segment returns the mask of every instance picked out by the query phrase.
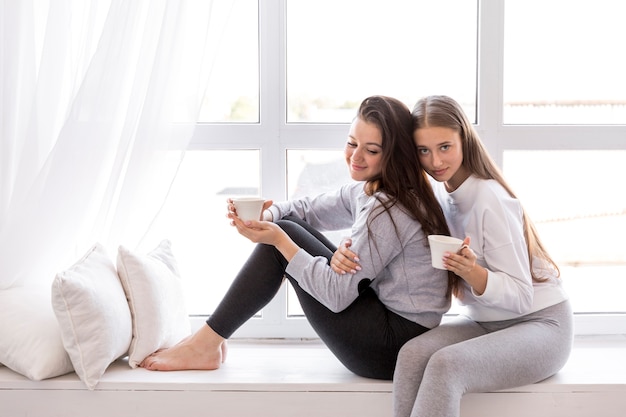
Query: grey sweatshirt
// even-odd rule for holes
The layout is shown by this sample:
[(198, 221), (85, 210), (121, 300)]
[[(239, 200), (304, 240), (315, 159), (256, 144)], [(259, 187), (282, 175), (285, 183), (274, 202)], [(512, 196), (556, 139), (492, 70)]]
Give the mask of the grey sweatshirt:
[[(296, 280), (300, 286), (332, 311), (337, 312), (344, 310), (357, 298), (359, 281), (366, 279), (372, 280), (371, 286), (383, 304), (390, 310), (403, 317), (429, 328), (438, 326), (442, 316), (450, 308), (450, 300), (446, 298), (447, 282), (447, 272), (431, 267), (430, 251), (420, 223), (409, 216), (399, 205), (395, 205), (388, 213), (383, 211), (380, 203), (375, 196), (367, 196), (363, 190), (364, 183), (356, 182), (345, 185), (336, 192), (322, 194), (313, 198), (306, 198), (274, 204), (270, 209), (275, 220), (288, 216), (299, 217), (315, 228), (321, 231), (339, 230), (351, 228), (352, 250), (359, 256), (362, 269), (354, 274), (340, 275), (331, 270), (326, 257), (313, 257), (301, 248), (288, 265), (286, 272)], [(368, 217), (373, 211), (375, 219), (368, 225)], [(378, 197), (384, 199), (386, 195), (378, 193)]]

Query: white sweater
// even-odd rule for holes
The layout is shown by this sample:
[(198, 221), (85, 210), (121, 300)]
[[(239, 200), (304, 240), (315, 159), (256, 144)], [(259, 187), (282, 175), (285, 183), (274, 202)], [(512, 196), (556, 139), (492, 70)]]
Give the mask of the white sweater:
[(519, 201), (509, 196), (505, 189), (495, 180), (485, 180), (470, 176), (459, 188), (449, 194), (442, 183), (433, 182), (434, 189), (448, 222), (452, 236), (462, 239), (469, 235), (471, 249), (477, 254), (477, 263), (489, 271), (486, 289), (482, 295), (478, 295), (464, 282), (460, 304), (466, 306), (466, 314), (475, 321), (495, 321), (516, 318), (548, 307), (564, 301), (568, 298), (555, 271), (538, 260), (533, 261), (535, 274), (548, 280), (540, 282), (533, 281), (531, 277), (526, 242), (524, 238), (522, 208)]

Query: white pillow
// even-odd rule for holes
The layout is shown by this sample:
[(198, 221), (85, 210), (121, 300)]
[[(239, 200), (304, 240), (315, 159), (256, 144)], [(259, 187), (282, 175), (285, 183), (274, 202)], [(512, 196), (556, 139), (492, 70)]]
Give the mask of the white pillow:
[(0, 290), (0, 362), (14, 371), (34, 380), (41, 380), (69, 373), (73, 371), (72, 363), (63, 346), (60, 329), (50, 303), (50, 290), (49, 281), (47, 280), (39, 286), (17, 287)]
[(133, 335), (129, 352), (129, 365), (133, 368), (137, 367), (146, 357), (157, 350), (169, 347), (177, 343), (191, 333), (188, 315), (183, 293), (182, 283), (176, 261), (171, 250), (171, 243), (167, 240), (163, 240), (153, 251), (146, 255), (136, 254), (121, 245), (118, 250), (117, 265), (118, 273), (128, 300), (132, 317), (132, 331)]
[(95, 244), (78, 262), (68, 269), (57, 274), (52, 285), (52, 305), (60, 326), (64, 346), (69, 355), (76, 373), (89, 389), (93, 390), (108, 367), (114, 361), (127, 353), (132, 335), (130, 311), (114, 265), (101, 244)]

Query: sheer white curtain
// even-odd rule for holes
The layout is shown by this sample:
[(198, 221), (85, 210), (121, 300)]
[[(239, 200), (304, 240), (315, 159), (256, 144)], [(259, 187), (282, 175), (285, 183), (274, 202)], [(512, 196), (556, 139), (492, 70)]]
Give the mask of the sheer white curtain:
[(227, 20), (227, 14), (217, 13), (211, 0), (186, 1), (182, 0), (51, 0), (0, 0), (0, 289), (36, 282), (49, 285), (56, 272), (69, 266), (96, 241), (103, 243), (114, 260), (119, 243), (131, 248), (137, 246), (157, 213), (175, 175), (186, 146), (191, 137), (222, 29)]

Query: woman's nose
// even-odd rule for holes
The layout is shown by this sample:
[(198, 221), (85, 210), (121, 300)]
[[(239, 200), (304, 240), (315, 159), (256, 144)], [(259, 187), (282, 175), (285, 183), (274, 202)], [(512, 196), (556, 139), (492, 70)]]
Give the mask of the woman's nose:
[(363, 160), (362, 159), (363, 155), (363, 151), (361, 149), (357, 148), (353, 150), (352, 156), (352, 160), (357, 161)]

